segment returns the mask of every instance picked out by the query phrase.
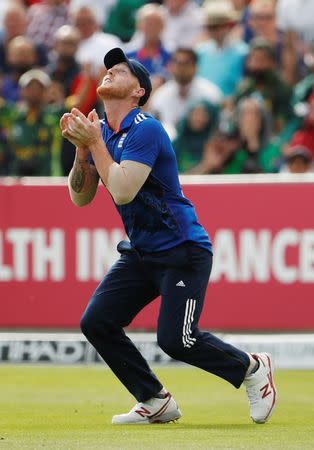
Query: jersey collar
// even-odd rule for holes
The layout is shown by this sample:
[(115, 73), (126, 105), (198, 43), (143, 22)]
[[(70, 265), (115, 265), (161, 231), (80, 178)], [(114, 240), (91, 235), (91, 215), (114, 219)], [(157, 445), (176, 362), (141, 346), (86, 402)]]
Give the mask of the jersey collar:
[[(130, 127), (134, 119), (139, 112), (141, 112), (141, 108), (135, 108), (131, 110), (130, 111), (124, 118), (120, 124), (119, 129), (114, 131), (115, 133), (119, 133), (121, 131)], [(105, 119), (108, 126), (110, 127), (110, 125), (105, 114)]]

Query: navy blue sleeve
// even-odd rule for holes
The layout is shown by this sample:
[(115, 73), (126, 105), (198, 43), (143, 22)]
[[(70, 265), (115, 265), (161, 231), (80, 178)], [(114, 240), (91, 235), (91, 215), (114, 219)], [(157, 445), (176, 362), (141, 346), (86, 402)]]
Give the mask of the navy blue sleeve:
[(148, 165), (149, 167), (153, 167), (161, 149), (162, 136), (164, 131), (159, 123), (155, 119), (148, 118), (136, 126), (134, 131), (131, 136), (127, 139), (126, 144), (121, 156), (121, 160), (130, 160)]

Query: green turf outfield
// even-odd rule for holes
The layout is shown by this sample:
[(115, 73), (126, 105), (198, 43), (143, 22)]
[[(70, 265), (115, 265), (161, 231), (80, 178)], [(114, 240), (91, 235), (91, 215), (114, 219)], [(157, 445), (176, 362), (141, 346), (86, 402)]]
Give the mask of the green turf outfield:
[(132, 426), (112, 426), (110, 422), (113, 414), (127, 411), (134, 403), (130, 395), (114, 378), (109, 370), (99, 366), (85, 367), (11, 366), (3, 365), (0, 369), (0, 449), (121, 449), (191, 449), (314, 449), (314, 371), (278, 371), (275, 375), (280, 398), (277, 409), (269, 423), (264, 425), (253, 424), (249, 418), (247, 401), (243, 389), (237, 390), (224, 381), (199, 370), (191, 368), (160, 368), (155, 370), (163, 383), (174, 395), (184, 415), (180, 422), (164, 425)]

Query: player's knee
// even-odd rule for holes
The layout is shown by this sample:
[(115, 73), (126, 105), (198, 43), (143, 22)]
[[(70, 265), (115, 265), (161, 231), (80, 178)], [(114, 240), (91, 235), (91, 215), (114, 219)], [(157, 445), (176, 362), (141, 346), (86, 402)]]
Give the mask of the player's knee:
[(97, 334), (99, 334), (100, 328), (102, 332), (102, 334), (106, 332), (106, 324), (102, 319), (101, 321), (99, 315), (94, 312), (92, 308), (87, 308), (81, 318), (80, 322), (80, 326), (82, 333), (86, 336), (88, 340)]
[(157, 337), (157, 341), (160, 348), (167, 354), (171, 357), (175, 359), (180, 359), (180, 357), (184, 351), (184, 348), (182, 342), (179, 337), (171, 335), (172, 334), (158, 334)]
[(90, 314), (88, 314), (85, 310), (85, 312), (81, 318), (80, 322), (80, 326), (82, 333), (88, 338), (92, 333), (93, 335), (93, 330), (95, 326), (94, 320), (93, 319)]
[(82, 332), (89, 341), (92, 342), (95, 336), (102, 336), (104, 341), (109, 342), (115, 328), (114, 324), (110, 320), (108, 316), (99, 313), (98, 309), (93, 308), (89, 305), (82, 316), (80, 322), (80, 327)]

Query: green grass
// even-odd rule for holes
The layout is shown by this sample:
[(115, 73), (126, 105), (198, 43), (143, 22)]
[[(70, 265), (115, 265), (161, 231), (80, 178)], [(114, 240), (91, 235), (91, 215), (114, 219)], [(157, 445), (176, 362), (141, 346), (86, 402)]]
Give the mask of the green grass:
[(111, 416), (116, 413), (125, 412), (134, 405), (134, 400), (113, 376), (109, 370), (99, 366), (85, 367), (9, 366), (0, 367), (0, 449), (121, 449), (249, 449), (314, 449), (314, 371), (277, 371), (276, 380), (279, 393), (278, 407), (270, 422), (264, 425), (253, 424), (249, 418), (247, 400), (243, 389), (237, 390), (227, 383), (209, 374), (193, 368), (158, 368), (156, 372), (164, 384), (173, 393), (184, 415), (179, 422), (165, 425), (133, 426), (111, 426)]

